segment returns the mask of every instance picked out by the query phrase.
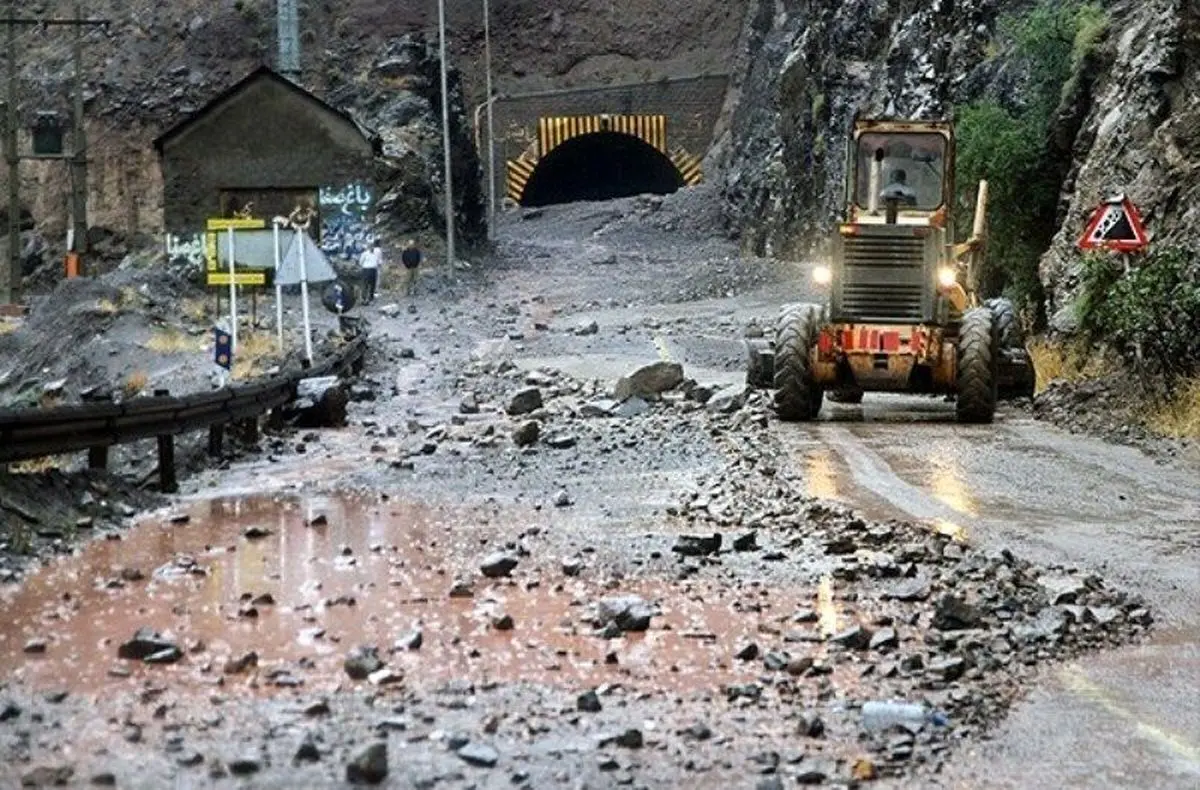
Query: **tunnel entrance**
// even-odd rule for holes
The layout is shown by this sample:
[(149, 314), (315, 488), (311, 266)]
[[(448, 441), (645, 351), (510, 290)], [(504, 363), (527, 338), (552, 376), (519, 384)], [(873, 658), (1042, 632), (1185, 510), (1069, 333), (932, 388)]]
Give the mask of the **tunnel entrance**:
[(683, 177), (670, 158), (648, 143), (632, 135), (615, 132), (596, 132), (571, 138), (556, 146), (538, 162), (525, 187), (521, 202), (525, 206), (541, 206), (579, 201), (599, 201), (646, 193), (669, 194), (685, 185)]

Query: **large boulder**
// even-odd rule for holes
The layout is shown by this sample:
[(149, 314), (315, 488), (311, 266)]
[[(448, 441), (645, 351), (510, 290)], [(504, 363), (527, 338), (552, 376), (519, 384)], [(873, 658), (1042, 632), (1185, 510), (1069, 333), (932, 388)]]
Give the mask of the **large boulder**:
[(684, 373), (682, 365), (673, 362), (661, 361), (640, 368), (628, 376), (620, 379), (614, 389), (614, 397), (620, 401), (633, 397), (652, 399), (665, 392), (675, 389), (684, 382)]

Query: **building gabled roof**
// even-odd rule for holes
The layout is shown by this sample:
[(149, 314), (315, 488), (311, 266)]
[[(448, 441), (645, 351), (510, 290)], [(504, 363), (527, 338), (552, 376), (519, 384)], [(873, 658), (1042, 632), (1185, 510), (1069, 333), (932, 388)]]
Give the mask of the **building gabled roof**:
[(268, 79), (282, 86), (308, 102), (327, 112), (334, 114), (349, 124), (370, 143), (376, 156), (381, 155), (382, 143), (377, 133), (367, 127), (350, 114), (327, 103), (320, 98), (266, 65), (261, 65), (246, 76), (228, 87), (203, 106), (153, 140), (154, 147), (161, 155), (167, 143), (187, 130), (190, 126), (224, 105), (249, 85), (262, 79)]

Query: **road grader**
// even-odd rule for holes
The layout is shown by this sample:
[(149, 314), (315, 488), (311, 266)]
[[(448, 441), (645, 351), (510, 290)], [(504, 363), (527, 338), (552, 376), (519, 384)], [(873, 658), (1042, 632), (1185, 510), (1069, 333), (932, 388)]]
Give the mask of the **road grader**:
[(832, 239), (829, 258), (812, 269), (813, 284), (825, 299), (823, 304), (793, 304), (781, 310), (773, 339), (748, 339), (747, 383), (754, 388), (773, 388), (776, 411), (784, 422), (817, 419), (827, 391), (834, 402), (859, 403), (865, 392), (894, 392), (953, 396), (959, 422), (992, 422), (999, 398), (1033, 394), (1034, 373), (1011, 302), (1003, 299), (980, 300), (977, 282), (986, 234), (987, 181), (979, 182), (972, 233), (965, 243), (956, 244), (952, 205), (954, 190), (954, 135), (952, 122), (856, 119), (848, 153), (845, 215)]

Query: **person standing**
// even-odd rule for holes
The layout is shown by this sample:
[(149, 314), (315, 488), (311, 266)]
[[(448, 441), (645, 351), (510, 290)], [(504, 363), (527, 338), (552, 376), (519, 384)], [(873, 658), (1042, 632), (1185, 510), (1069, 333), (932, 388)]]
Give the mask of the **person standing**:
[(411, 295), (415, 293), (416, 282), (418, 273), (418, 268), (422, 259), (421, 253), (414, 241), (410, 239), (406, 243), (401, 254), (401, 261), (405, 270), (406, 277), (405, 286), (405, 291), (406, 295)]
[(361, 253), (359, 260), (364, 286), (364, 304), (370, 304), (374, 299), (379, 279), (379, 270), (383, 259), (379, 243), (373, 243)]

